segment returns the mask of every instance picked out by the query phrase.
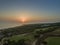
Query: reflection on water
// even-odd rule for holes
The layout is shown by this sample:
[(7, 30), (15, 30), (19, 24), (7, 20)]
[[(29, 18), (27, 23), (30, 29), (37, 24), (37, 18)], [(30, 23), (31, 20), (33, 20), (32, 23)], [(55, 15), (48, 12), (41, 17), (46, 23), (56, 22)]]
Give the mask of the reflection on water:
[(0, 29), (8, 28), (12, 27), (19, 26), (22, 24), (20, 23), (0, 23)]

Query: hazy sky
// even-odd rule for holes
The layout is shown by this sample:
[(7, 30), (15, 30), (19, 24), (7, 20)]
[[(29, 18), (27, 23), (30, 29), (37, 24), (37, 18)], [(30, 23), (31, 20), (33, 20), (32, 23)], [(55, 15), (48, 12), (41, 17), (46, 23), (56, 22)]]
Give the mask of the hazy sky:
[[(11, 24), (14, 23), (29, 22), (29, 23), (34, 22), (55, 22), (60, 21), (60, 0), (0, 0), (0, 25), (2, 21), (3, 22), (5, 23), (9, 22), (10, 23), (11, 21)], [(2, 27), (3, 27), (3, 26), (2, 25)]]

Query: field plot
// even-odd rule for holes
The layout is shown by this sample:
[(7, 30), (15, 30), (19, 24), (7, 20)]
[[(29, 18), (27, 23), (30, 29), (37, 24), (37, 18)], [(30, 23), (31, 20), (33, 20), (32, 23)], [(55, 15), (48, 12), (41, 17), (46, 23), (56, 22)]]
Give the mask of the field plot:
[(49, 37), (44, 41), (47, 41), (47, 45), (60, 45), (60, 37)]

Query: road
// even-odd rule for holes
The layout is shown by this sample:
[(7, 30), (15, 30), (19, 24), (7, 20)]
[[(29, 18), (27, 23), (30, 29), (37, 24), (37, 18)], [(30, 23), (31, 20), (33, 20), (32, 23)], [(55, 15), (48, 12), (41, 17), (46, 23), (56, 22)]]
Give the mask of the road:
[(47, 45), (42, 43), (46, 38), (51, 37), (60, 37), (60, 34), (56, 34), (46, 33), (44, 34), (40, 34), (40, 37), (35, 40), (32, 45), (43, 45), (41, 44), (45, 45)]

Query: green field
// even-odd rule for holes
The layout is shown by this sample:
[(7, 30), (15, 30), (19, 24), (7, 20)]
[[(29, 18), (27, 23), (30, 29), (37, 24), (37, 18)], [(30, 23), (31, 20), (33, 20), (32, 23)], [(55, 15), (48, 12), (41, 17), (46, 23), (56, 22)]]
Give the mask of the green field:
[(35, 40), (33, 36), (33, 34), (28, 34), (26, 35), (17, 35), (10, 37), (10, 40), (14, 41), (12, 40), (18, 41), (22, 39), (26, 40), (27, 41), (34, 41)]
[(47, 41), (47, 45), (60, 45), (60, 37), (49, 37), (44, 41)]

